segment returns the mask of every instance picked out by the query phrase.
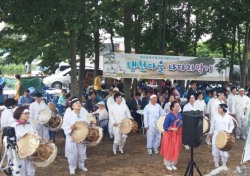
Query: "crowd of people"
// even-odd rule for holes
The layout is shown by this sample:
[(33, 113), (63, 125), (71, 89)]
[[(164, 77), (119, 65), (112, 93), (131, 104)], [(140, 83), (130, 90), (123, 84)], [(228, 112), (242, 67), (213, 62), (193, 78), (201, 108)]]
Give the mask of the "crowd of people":
[[(227, 160), (229, 156), (228, 152), (222, 151), (217, 148), (215, 144), (216, 135), (221, 131), (225, 131), (232, 134), (235, 129), (235, 134), (236, 138), (246, 140), (247, 134), (250, 103), (249, 97), (245, 95), (245, 91), (241, 88), (238, 90), (233, 86), (222, 91), (214, 89), (208, 90), (204, 96), (202, 90), (196, 88), (196, 82), (191, 82), (190, 87), (187, 93), (187, 102), (183, 102), (176, 88), (176, 85), (163, 87), (162, 92), (155, 90), (146, 90), (140, 87), (134, 95), (130, 102), (126, 102), (124, 95), (117, 87), (112, 88), (107, 97), (100, 101), (97, 97), (101, 96), (100, 76), (96, 78), (94, 88), (90, 91), (83, 107), (81, 102), (81, 98), (75, 97), (71, 97), (67, 90), (62, 90), (60, 96), (56, 105), (51, 102), (44, 102), (42, 93), (38, 92), (32, 97), (29, 93), (29, 90), (25, 90), (22, 97), (20, 93), (13, 98), (9, 98), (4, 101), (5, 108), (2, 113), (1, 118), (1, 128), (11, 126), (15, 128), (18, 139), (28, 132), (36, 132), (41, 138), (56, 143), (56, 131), (50, 131), (47, 126), (38, 122), (38, 115), (43, 109), (48, 108), (55, 113), (59, 113), (57, 105), (63, 106), (63, 122), (62, 127), (65, 137), (65, 155), (68, 160), (69, 170), (70, 174), (74, 174), (77, 166), (84, 172), (89, 170), (85, 167), (86, 153), (86, 143), (77, 143), (72, 140), (71, 134), (75, 127), (76, 122), (81, 121), (85, 122), (89, 126), (93, 125), (87, 117), (89, 114), (93, 115), (98, 114), (99, 121), (106, 120), (107, 123), (102, 125), (97, 124), (104, 128), (109, 135), (109, 138), (113, 140), (113, 144), (112, 151), (115, 156), (119, 151), (123, 155), (126, 139), (130, 136), (121, 133), (119, 126), (123, 119), (134, 119), (138, 125), (138, 133), (142, 130), (146, 130), (146, 136), (147, 140), (145, 144), (148, 155), (159, 154), (163, 157), (165, 166), (167, 170), (177, 170), (177, 166), (179, 154), (182, 147), (182, 112), (189, 111), (202, 111), (204, 115), (209, 119), (211, 126), (206, 138), (206, 143), (212, 146), (212, 154), (214, 158), (215, 167), (219, 167), (219, 157), (221, 157), (223, 167), (227, 165)], [(30, 159), (22, 159), (21, 165), (22, 175), (27, 175), (31, 176), (35, 175), (35, 169)], [(156, 127), (156, 123), (160, 116), (166, 116), (163, 125), (164, 130), (163, 135)], [(20, 84), (16, 83), (17, 90), (21, 90)], [(138, 110), (143, 110), (143, 118), (138, 112)], [(190, 146), (183, 146), (188, 150)]]

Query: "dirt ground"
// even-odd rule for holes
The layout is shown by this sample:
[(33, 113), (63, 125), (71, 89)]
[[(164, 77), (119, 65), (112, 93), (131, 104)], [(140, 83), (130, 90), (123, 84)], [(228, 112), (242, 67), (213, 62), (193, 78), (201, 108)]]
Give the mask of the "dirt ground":
[[(85, 173), (78, 169), (76, 171), (76, 175), (81, 176), (171, 176), (181, 176), (185, 173), (190, 157), (190, 149), (189, 151), (182, 149), (177, 167), (178, 167), (178, 171), (168, 171), (163, 164), (163, 158), (159, 155), (148, 155), (145, 148), (146, 140), (146, 136), (142, 134), (137, 134), (128, 137), (125, 146), (124, 154), (113, 155), (112, 148), (112, 142), (106, 136), (103, 140), (99, 145), (95, 147), (91, 147), (87, 148), (87, 155), (88, 159), (86, 160), (85, 164), (89, 171)], [(58, 153), (57, 157), (53, 163), (49, 166), (45, 168), (36, 168), (36, 176), (69, 176), (68, 163), (64, 155), (64, 139), (60, 132), (57, 136), (56, 144), (58, 147)], [(204, 143), (199, 147), (194, 149), (194, 158), (203, 176), (208, 173), (214, 169), (214, 165), (213, 158), (211, 152), (211, 148)], [(229, 169), (235, 170), (236, 166), (239, 166), (245, 142), (241, 140), (236, 140), (236, 144), (230, 152), (230, 155), (228, 165)], [(220, 174), (223, 175), (234, 175), (232, 174)], [(195, 175), (199, 175), (198, 174), (195, 169)], [(246, 166), (250, 166), (250, 163), (247, 163)]]

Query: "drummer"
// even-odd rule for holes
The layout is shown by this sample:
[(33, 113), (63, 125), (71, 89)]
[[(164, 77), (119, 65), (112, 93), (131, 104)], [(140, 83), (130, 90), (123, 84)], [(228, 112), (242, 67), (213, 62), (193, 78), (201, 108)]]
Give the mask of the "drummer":
[[(17, 139), (18, 140), (25, 134), (28, 132), (32, 132), (37, 133), (36, 129), (28, 122), (29, 116), (29, 109), (28, 111), (27, 107), (24, 106), (22, 107), (17, 107), (17, 108), (14, 112), (13, 116), (16, 120), (12, 125), (15, 129), (15, 131)], [(21, 166), (21, 175), (24, 176), (35, 176), (35, 170), (32, 159), (31, 158), (27, 159), (23, 159), (19, 158), (19, 159)]]
[(71, 137), (71, 133), (74, 128), (74, 124), (79, 121), (82, 121), (86, 123), (89, 123), (86, 117), (87, 117), (88, 112), (84, 109), (82, 109), (81, 104), (78, 98), (76, 97), (72, 97), (70, 105), (71, 111), (67, 113), (64, 117), (64, 120), (62, 125), (62, 129), (63, 129), (66, 136), (65, 151), (65, 155), (68, 159), (69, 167), (70, 174), (75, 174), (75, 170), (77, 167), (77, 162), (79, 167), (82, 171), (87, 172), (88, 170), (85, 166), (85, 160), (87, 159), (86, 154), (86, 144), (73, 142)]
[(157, 154), (159, 153), (158, 149), (159, 145), (160, 147), (161, 133), (157, 130), (155, 125), (159, 117), (165, 115), (166, 113), (158, 103), (157, 105), (157, 96), (154, 94), (150, 96), (150, 101), (148, 105), (147, 104), (144, 110), (144, 125), (147, 131), (147, 143), (146, 145), (148, 154), (151, 155), (153, 154), (152, 151), (153, 148), (154, 153)]
[(210, 139), (212, 136), (212, 154), (214, 158), (215, 166), (216, 168), (219, 167), (219, 158), (221, 155), (222, 165), (222, 166), (226, 166), (228, 161), (229, 153), (226, 151), (222, 151), (217, 148), (215, 144), (216, 137), (219, 131), (224, 131), (231, 134), (234, 128), (234, 124), (232, 119), (228, 113), (227, 112), (228, 107), (227, 105), (223, 103), (224, 104), (219, 104), (218, 113), (218, 115), (212, 119), (211, 126), (209, 134), (210, 134)]
[[(52, 117), (57, 115), (59, 112), (58, 110), (53, 102), (49, 102), (48, 104), (48, 108), (52, 111)], [(53, 141), (51, 142), (55, 143), (56, 133), (56, 131), (50, 130), (49, 131), (50, 141)]]
[(47, 108), (47, 106), (43, 100), (42, 95), (42, 93), (38, 92), (37, 92), (34, 97), (35, 98), (35, 102), (31, 103), (29, 107), (30, 111), (30, 117), (34, 119), (36, 122), (36, 128), (39, 136), (43, 138), (45, 140), (49, 140), (49, 129), (44, 124), (40, 124), (38, 121), (38, 116), (40, 112), (46, 108)]
[(119, 150), (122, 155), (124, 152), (123, 148), (126, 141), (127, 135), (120, 132), (119, 125), (123, 119), (128, 118), (133, 119), (131, 116), (130, 112), (126, 104), (122, 102), (123, 100), (122, 96), (119, 92), (114, 95), (114, 99), (115, 103), (111, 106), (110, 105), (109, 113), (109, 117), (110, 123), (112, 126), (112, 132), (114, 135), (113, 152), (115, 156), (117, 153), (117, 148), (119, 145)]

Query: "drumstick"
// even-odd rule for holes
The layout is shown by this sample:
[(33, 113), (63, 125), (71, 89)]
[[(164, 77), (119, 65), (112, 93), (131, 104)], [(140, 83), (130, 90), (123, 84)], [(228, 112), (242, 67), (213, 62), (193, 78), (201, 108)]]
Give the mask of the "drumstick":
[(179, 128), (182, 123), (182, 119), (177, 127), (177, 130)]

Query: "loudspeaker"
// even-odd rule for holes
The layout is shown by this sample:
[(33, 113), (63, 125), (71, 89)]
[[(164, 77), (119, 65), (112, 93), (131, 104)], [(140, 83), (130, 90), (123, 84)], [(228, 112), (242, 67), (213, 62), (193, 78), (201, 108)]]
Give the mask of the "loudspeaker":
[(182, 113), (183, 125), (182, 137), (182, 141), (184, 145), (188, 145), (191, 147), (198, 147), (200, 144), (202, 140), (203, 128), (203, 112), (201, 111), (187, 111)]

